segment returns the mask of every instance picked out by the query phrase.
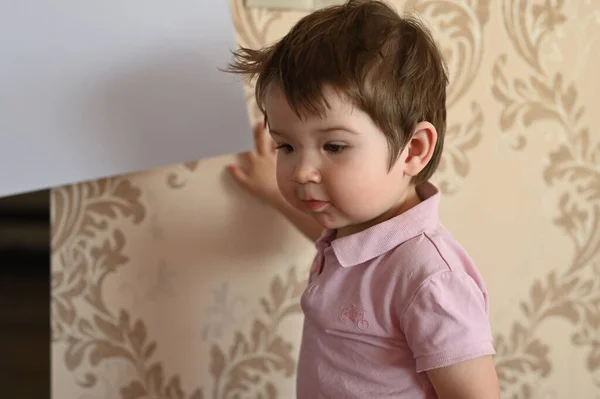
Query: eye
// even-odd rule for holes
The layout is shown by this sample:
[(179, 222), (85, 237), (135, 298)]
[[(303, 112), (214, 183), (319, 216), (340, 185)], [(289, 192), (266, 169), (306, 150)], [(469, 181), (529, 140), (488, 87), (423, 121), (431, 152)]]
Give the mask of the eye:
[(325, 151), (332, 153), (339, 153), (346, 149), (348, 147), (347, 146), (342, 144), (338, 144), (328, 143), (329, 144), (325, 144), (324, 147)]
[(290, 153), (293, 151), (293, 147), (291, 145), (287, 144), (280, 144), (276, 146), (277, 151), (278, 150), (283, 150), (284, 153)]

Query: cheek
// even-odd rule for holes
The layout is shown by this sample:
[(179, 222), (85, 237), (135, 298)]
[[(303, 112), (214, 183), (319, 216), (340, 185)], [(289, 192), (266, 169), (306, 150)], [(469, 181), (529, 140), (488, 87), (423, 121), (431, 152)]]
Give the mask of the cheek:
[(293, 167), (289, 165), (289, 163), (284, 162), (278, 159), (276, 170), (276, 178), (279, 189), (283, 195), (287, 198), (294, 194), (293, 171)]
[(373, 176), (365, 176), (362, 178), (359, 176), (354, 176), (351, 180), (350, 184), (345, 185), (345, 187), (340, 187), (340, 192), (343, 190), (342, 198), (344, 203), (356, 207), (357, 205), (365, 209), (369, 209), (371, 204), (379, 199), (381, 193), (382, 185), (380, 181)]
[(331, 193), (337, 197), (337, 201), (341, 207), (345, 204), (351, 207), (356, 207), (357, 203), (363, 207), (368, 207), (373, 200), (373, 198), (381, 188), (385, 175), (385, 169), (380, 168), (379, 165), (368, 165), (363, 162), (359, 162), (337, 168), (328, 179)]
[(341, 167), (332, 174), (328, 180), (329, 190), (336, 203), (336, 207), (349, 218), (358, 220), (369, 219), (382, 212), (395, 198), (402, 179), (393, 171), (388, 174), (388, 166), (382, 158), (364, 156), (357, 160)]

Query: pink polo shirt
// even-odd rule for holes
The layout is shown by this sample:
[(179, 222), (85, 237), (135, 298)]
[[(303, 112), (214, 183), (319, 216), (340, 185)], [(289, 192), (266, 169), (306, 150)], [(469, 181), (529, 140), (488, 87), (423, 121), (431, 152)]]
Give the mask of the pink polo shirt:
[(333, 231), (327, 231), (317, 242), (317, 254), (315, 261), (320, 270), (311, 273), (308, 286), (300, 301), (305, 316), (297, 379), (297, 399), (383, 399), (387, 398), (432, 399), (437, 396), (424, 371), (451, 365), (456, 363), (494, 353), (488, 315), (488, 297), (481, 276), (467, 253), (441, 224), (438, 218), (440, 194), (432, 184), (426, 183), (417, 188), (422, 202), (404, 213), (361, 232), (335, 240)]

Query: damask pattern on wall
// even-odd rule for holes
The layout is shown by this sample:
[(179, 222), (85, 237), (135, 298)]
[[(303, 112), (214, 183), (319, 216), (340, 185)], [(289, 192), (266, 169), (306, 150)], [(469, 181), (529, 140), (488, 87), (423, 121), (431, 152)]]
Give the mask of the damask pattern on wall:
[[(496, 361), (504, 399), (600, 398), (600, 134), (593, 128), (599, 124), (600, 85), (595, 78), (600, 67), (600, 3), (595, 1), (533, 0), (394, 0), (398, 9), (418, 12), (430, 26), (447, 60), (451, 81), (448, 93), (448, 126), (444, 158), (434, 179), (444, 193), (442, 216), (448, 229), (457, 231), (466, 247), (472, 250), (492, 295), (491, 314), (497, 352)], [(302, 319), (299, 303), (314, 249), (276, 213), (239, 190), (221, 171), (232, 157), (222, 157), (54, 189), (52, 193), (52, 301), (53, 396), (59, 398), (136, 399), (140, 398), (199, 399), (253, 398), (286, 399), (294, 397), (295, 372)], [(231, 0), (231, 10), (239, 44), (257, 48), (280, 38), (304, 13), (245, 8), (243, 0)], [(260, 120), (250, 85), (246, 89), (251, 118)], [(501, 213), (481, 222), (482, 209)], [(500, 250), (507, 275), (496, 269)], [(466, 213), (460, 203), (481, 204)]]

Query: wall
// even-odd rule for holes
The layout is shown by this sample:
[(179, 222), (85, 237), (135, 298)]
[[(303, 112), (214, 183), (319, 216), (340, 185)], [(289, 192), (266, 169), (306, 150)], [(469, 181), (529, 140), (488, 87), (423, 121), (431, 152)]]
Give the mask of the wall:
[[(594, 128), (600, 123), (598, 71), (600, 67), (600, 3), (595, 1), (471, 0), (458, 1), (422, 0), (394, 4), (419, 10), (432, 27), (450, 65), (449, 124), (445, 157), (435, 181), (443, 188), (442, 219), (477, 261), (492, 296), (491, 313), (498, 354), (496, 360), (505, 398), (600, 398), (600, 136)], [(221, 171), (231, 156), (56, 189), (52, 192), (53, 250), (53, 392), (55, 398), (294, 398), (294, 377), (302, 317), (298, 306), (313, 248), (269, 208), (241, 192)], [(303, 13), (245, 9), (241, 0), (232, 0), (232, 12), (241, 45), (259, 47), (280, 37)], [(249, 104), (254, 119), (258, 116), (249, 90)]]

